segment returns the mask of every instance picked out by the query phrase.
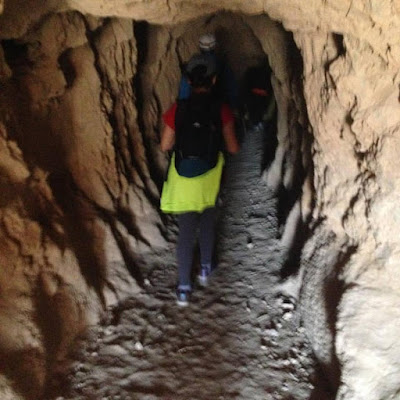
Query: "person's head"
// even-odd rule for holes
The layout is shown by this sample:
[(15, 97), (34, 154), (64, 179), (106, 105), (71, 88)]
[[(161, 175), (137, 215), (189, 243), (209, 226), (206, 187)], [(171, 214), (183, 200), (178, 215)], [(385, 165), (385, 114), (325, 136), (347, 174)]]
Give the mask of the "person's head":
[(190, 85), (195, 89), (210, 89), (215, 82), (216, 76), (216, 64), (214, 58), (205, 54), (195, 54), (189, 61), (186, 67), (186, 74)]
[(215, 50), (216, 44), (216, 39), (215, 35), (211, 33), (209, 33), (202, 35), (199, 39), (199, 47), (201, 52), (210, 52)]

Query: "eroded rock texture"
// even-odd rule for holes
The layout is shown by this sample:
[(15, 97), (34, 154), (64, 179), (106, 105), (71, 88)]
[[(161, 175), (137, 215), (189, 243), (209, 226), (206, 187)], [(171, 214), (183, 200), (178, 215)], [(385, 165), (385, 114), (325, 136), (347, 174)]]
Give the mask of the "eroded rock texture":
[[(179, 66), (195, 49), (200, 32), (217, 28), (237, 75), (267, 54), (273, 73), (273, 84), (278, 105), (279, 146), (265, 179), (277, 192), (282, 191), (291, 199), (285, 207), (285, 226), (282, 239), (290, 248), (301, 241), (302, 300), (305, 325), (333, 388), (340, 384), (337, 399), (395, 399), (400, 389), (398, 327), (400, 303), (399, 249), (400, 143), (399, 85), (400, 81), (399, 8), (398, 2), (268, 0), (264, 1), (124, 1), (6, 1), (0, 23), (1, 128), (0, 132), (1, 200), (0, 351), (4, 386), (16, 381), (3, 398), (17, 398), (12, 389), (29, 398), (37, 399), (53, 366), (86, 324), (95, 320), (101, 308), (140, 288), (142, 261), (146, 255), (164, 247), (163, 222), (156, 207), (166, 161), (157, 149), (160, 114), (174, 98), (179, 77)], [(237, 12), (209, 19), (221, 9)]]
[(138, 254), (163, 246), (164, 240), (159, 228), (161, 224), (157, 209), (158, 190), (150, 177), (145, 147), (137, 122), (133, 79), (136, 71), (136, 49), (132, 22), (112, 20), (103, 21), (72, 13), (48, 16), (40, 26), (20, 39), (3, 42), (3, 73), (1, 149), (2, 191), (1, 210), (1, 266), (1, 337), (2, 369), (9, 378), (23, 382), (19, 390), (30, 398), (38, 398), (54, 363), (61, 358), (75, 336), (90, 322), (95, 321), (101, 308), (138, 289), (141, 279)]
[[(397, 225), (398, 159), (391, 151), (398, 151), (396, 138), (399, 128), (399, 116), (395, 111), (398, 107), (398, 65), (389, 49), (384, 56), (371, 44), (349, 34), (328, 36), (320, 41), (306, 34), (297, 36), (298, 43), (302, 47), (305, 67), (305, 93), (309, 116), (314, 132), (314, 183), (316, 188), (314, 219), (323, 219), (321, 231), (331, 230), (335, 237), (325, 241), (323, 247), (334, 246), (343, 254), (339, 258), (345, 262), (332, 261), (338, 266), (332, 272), (343, 284), (343, 295), (338, 289), (336, 295), (340, 300), (334, 320), (337, 332), (336, 351), (342, 366), (342, 384), (338, 397), (342, 399), (365, 398), (389, 398), (397, 393), (399, 381), (388, 377), (386, 372), (370, 375), (377, 365), (386, 364), (389, 369), (398, 369), (391, 357), (400, 350), (393, 340), (394, 331), (392, 309), (398, 310), (398, 281), (393, 268), (398, 259), (398, 248), (393, 235)], [(375, 323), (382, 318), (375, 305), (389, 303), (390, 307), (382, 307), (381, 312), (387, 313), (386, 330), (379, 335)], [(318, 58), (320, 65), (319, 72), (310, 67), (317, 63)], [(318, 99), (311, 93), (317, 91), (320, 95)], [(314, 236), (311, 241), (319, 243)]]

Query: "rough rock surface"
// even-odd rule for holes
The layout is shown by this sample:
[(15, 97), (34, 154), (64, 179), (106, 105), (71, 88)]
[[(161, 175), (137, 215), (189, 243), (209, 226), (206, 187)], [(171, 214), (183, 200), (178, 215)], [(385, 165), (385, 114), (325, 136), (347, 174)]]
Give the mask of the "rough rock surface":
[(72, 341), (88, 324), (96, 321), (102, 308), (138, 290), (141, 280), (137, 257), (139, 253), (149, 251), (151, 242), (153, 252), (166, 244), (160, 230), (161, 222), (156, 205), (158, 190), (149, 176), (144, 148), (137, 123), (132, 82), (135, 72), (136, 51), (132, 23), (112, 20), (105, 22), (74, 13), (48, 16), (40, 26), (20, 41), (11, 40), (3, 42), (3, 89), (1, 99), (3, 120), (1, 142), (2, 197), (1, 206), (1, 282), (2, 320), (0, 337), (2, 360), (9, 360), (0, 366), (6, 376), (17, 382), (17, 389), (29, 398), (38, 398), (56, 361), (64, 356)]
[[(41, 392), (54, 360), (61, 356), (72, 339), (87, 323), (96, 319), (101, 307), (116, 302), (141, 284), (141, 258), (166, 247), (163, 217), (158, 214), (157, 203), (165, 160), (156, 149), (160, 113), (174, 98), (180, 65), (194, 49), (197, 34), (215, 25), (208, 25), (209, 17), (220, 9), (249, 14), (241, 24), (229, 25), (230, 13), (214, 24), (225, 24), (228, 33), (237, 30), (268, 55), (274, 74), (274, 86), (279, 108), (279, 144), (274, 162), (265, 175), (266, 182), (291, 198), (284, 208), (282, 241), (290, 250), (295, 242), (305, 244), (301, 259), (300, 275), (304, 280), (301, 296), (306, 324), (316, 353), (331, 374), (332, 386), (339, 382), (335, 365), (340, 365), (339, 400), (397, 398), (400, 386), (399, 377), (398, 311), (400, 282), (397, 271), (400, 259), (398, 202), (400, 190), (399, 159), (400, 7), (397, 1), (326, 0), (202, 1), (127, 1), (19, 0), (5, 2), (0, 22), (0, 79), (2, 87), (0, 96), (1, 238), (1, 316), (0, 353), (13, 361), (0, 366), (5, 375), (1, 385), (17, 380), (21, 373), (28, 376), (25, 383), (13, 387), (30, 399)], [(147, 31), (128, 19), (158, 24)], [(47, 333), (54, 324), (60, 327), (55, 338)], [(328, 281), (335, 297), (321, 290)], [(231, 41), (228, 57), (236, 51)]]

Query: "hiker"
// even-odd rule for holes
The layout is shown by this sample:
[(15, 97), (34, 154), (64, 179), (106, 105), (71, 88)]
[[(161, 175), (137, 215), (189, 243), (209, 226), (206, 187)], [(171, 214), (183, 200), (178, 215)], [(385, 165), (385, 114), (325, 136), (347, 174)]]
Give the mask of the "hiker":
[(272, 125), (275, 117), (276, 117), (276, 103), (271, 82), (271, 70), (267, 61), (260, 64), (249, 68), (246, 72), (244, 80), (243, 107), (243, 112), (244, 118), (249, 129), (258, 130), (263, 130), (268, 124)]
[(213, 59), (201, 53), (192, 57), (186, 68), (186, 75), (192, 90), (189, 98), (177, 102), (163, 115), (164, 127), (161, 136), (161, 151), (173, 151), (166, 181), (163, 186), (160, 208), (165, 213), (177, 214), (179, 230), (177, 248), (178, 274), (177, 303), (184, 306), (188, 304), (192, 289), (191, 274), (195, 241), (199, 229), (200, 260), (201, 266), (197, 281), (204, 287), (213, 268), (213, 252), (215, 236), (216, 202), (219, 191), (224, 160), (224, 150), (233, 155), (239, 151), (239, 145), (235, 135), (233, 115), (228, 105), (222, 103), (213, 95), (212, 88), (216, 80), (216, 65)]
[[(226, 61), (216, 53), (216, 47), (217, 43), (215, 35), (211, 33), (202, 35), (199, 39), (199, 46), (200, 52), (213, 58), (216, 65), (216, 75), (217, 79), (213, 89), (216, 95), (220, 97), (222, 102), (227, 103), (235, 114), (237, 114), (239, 107), (239, 103), (238, 96), (239, 96), (237, 83), (233, 72)], [(189, 98), (191, 91), (191, 87), (184, 73), (180, 83), (178, 99), (185, 99)]]

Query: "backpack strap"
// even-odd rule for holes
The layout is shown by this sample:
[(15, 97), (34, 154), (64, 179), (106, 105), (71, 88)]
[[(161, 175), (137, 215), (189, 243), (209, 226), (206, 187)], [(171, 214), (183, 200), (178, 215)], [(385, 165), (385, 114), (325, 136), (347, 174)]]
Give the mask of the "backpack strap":
[(190, 104), (189, 103), (189, 99), (178, 99), (177, 102), (177, 106), (175, 114), (175, 150), (180, 148), (180, 146), (182, 135), (182, 130), (184, 123), (184, 119), (187, 114), (189, 111)]
[(215, 138), (218, 149), (218, 150), (222, 150), (223, 146), (222, 124), (221, 114), (222, 104), (221, 99), (214, 97), (211, 100), (211, 112), (212, 120), (216, 127), (217, 137)]

